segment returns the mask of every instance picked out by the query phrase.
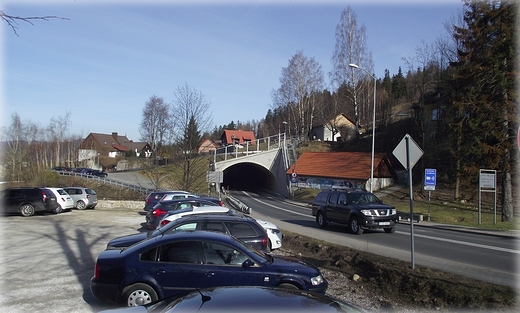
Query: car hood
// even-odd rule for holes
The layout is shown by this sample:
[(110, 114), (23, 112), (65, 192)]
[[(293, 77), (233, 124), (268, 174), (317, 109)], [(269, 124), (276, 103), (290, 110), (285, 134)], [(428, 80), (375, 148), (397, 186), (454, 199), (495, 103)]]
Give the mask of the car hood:
[(289, 272), (306, 273), (310, 275), (317, 275), (321, 273), (317, 267), (312, 264), (301, 259), (292, 257), (284, 256), (273, 256), (273, 261), (270, 265), (271, 268), (277, 269), (286, 269), (279, 272)]
[(274, 224), (271, 222), (259, 219), (256, 219), (257, 222), (265, 229), (278, 229), (278, 227)]
[(367, 203), (363, 204), (351, 204), (350, 206), (354, 208), (361, 209), (369, 209), (376, 210), (382, 209), (386, 210), (395, 208), (391, 206), (390, 205), (374, 203)]
[(145, 233), (139, 233), (137, 234), (120, 237), (110, 240), (107, 246), (109, 246), (113, 248), (124, 248), (134, 244), (138, 242), (148, 238), (148, 233), (144, 232)]

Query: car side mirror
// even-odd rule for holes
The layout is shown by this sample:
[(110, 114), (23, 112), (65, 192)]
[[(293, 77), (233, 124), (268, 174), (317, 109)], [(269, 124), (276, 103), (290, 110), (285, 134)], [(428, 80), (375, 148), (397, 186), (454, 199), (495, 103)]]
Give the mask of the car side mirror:
[(252, 260), (248, 259), (247, 259), (242, 263), (242, 267), (244, 268), (248, 268), (254, 265), (255, 264)]

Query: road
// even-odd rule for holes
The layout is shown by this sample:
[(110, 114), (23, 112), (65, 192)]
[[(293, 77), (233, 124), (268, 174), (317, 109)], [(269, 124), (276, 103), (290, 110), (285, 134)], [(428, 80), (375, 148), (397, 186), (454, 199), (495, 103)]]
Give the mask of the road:
[[(484, 281), (520, 289), (519, 280), (520, 276), (517, 266), (520, 254), (518, 237), (507, 233), (485, 233), (470, 231), (459, 231), (431, 223), (422, 222), (414, 224), (414, 264), (429, 267), (459, 274)], [(330, 225), (325, 229), (320, 229), (311, 214), (310, 207), (296, 204), (271, 197), (264, 197), (251, 193), (241, 192), (232, 194), (252, 208), (252, 217), (268, 220), (276, 224), (282, 229), (360, 250), (378, 254), (411, 262), (412, 256), (411, 232), (409, 223), (403, 224), (398, 224), (395, 234), (386, 234), (382, 230), (366, 231), (360, 236), (348, 233), (345, 226), (339, 225)]]

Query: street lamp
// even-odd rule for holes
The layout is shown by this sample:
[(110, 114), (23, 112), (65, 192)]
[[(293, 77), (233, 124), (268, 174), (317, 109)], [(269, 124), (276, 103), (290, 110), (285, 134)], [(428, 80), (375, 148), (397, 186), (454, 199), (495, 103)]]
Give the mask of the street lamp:
[(375, 128), (376, 124), (375, 123), (376, 117), (375, 119), (376, 113), (376, 84), (377, 80), (376, 77), (369, 72), (365, 69), (361, 68), (357, 65), (352, 63), (348, 65), (350, 66), (350, 67), (362, 70), (374, 79), (374, 85), (373, 106), (373, 117), (372, 138), (372, 144), (371, 161), (370, 192), (373, 192), (374, 169), (374, 159), (375, 139)]

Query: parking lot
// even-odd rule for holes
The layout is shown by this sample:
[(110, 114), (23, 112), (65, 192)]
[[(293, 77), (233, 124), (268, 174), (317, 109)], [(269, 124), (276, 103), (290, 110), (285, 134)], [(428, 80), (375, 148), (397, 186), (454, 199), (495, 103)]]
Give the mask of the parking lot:
[(2, 230), (1, 251), (0, 257), (2, 282), (0, 298), (1, 312), (94, 312), (113, 307), (97, 300), (91, 295), (89, 283), (93, 274), (96, 258), (105, 247), (108, 241), (114, 237), (134, 233), (140, 230), (140, 223), (144, 222), (144, 216), (139, 214), (143, 209), (109, 209), (100, 207), (94, 210), (72, 211), (56, 215), (48, 213), (42, 216), (25, 217), (19, 216), (0, 216), (0, 226)]

